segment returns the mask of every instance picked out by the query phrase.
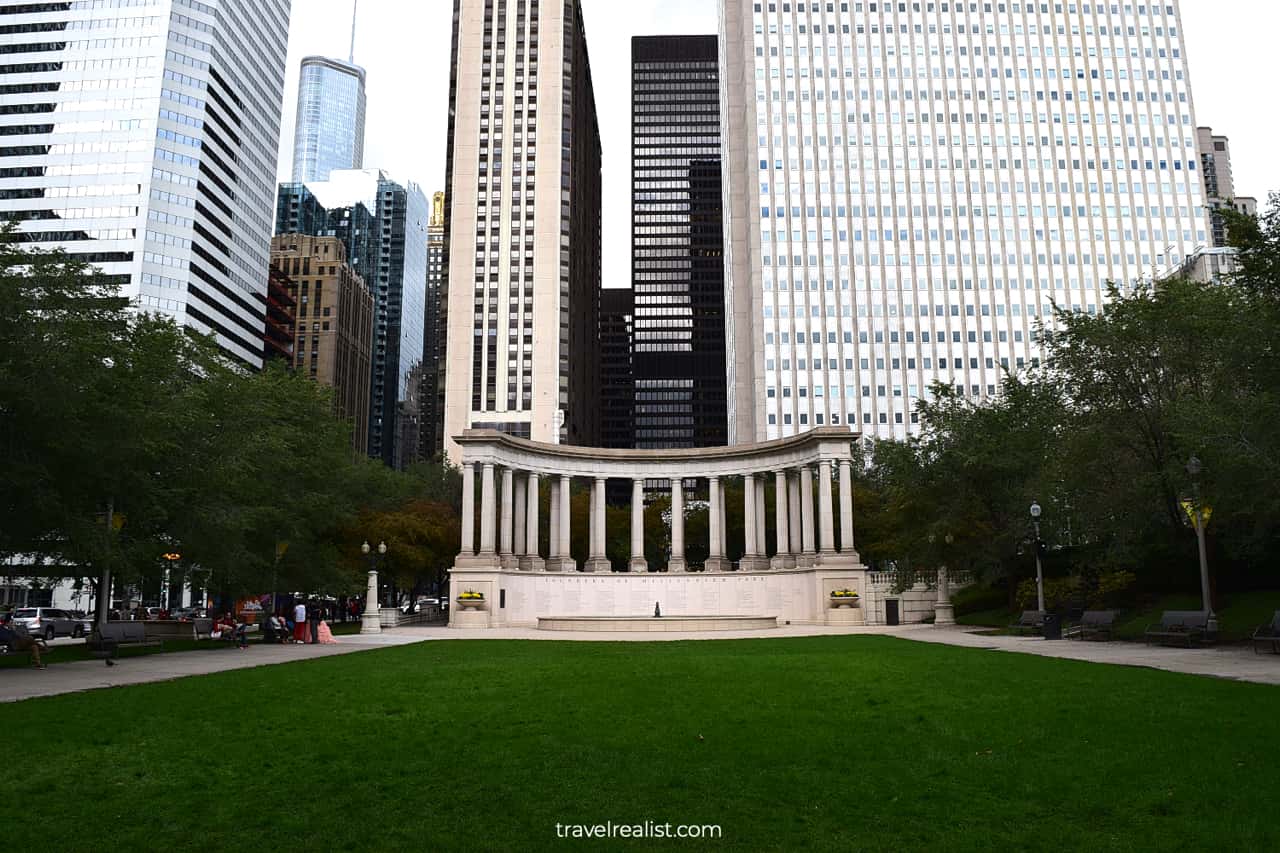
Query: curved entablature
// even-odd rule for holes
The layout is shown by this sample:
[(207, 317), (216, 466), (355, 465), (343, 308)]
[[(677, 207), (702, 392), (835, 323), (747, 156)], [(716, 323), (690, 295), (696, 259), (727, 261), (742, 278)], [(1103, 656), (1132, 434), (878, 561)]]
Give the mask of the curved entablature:
[(652, 479), (723, 477), (758, 474), (825, 462), (836, 463), (852, 459), (851, 443), (860, 435), (846, 427), (818, 427), (800, 435), (763, 442), (712, 448), (658, 449), (611, 449), (536, 442), (488, 429), (469, 429), (453, 439), (462, 447), (462, 464), (491, 464), (539, 474), (589, 478)]

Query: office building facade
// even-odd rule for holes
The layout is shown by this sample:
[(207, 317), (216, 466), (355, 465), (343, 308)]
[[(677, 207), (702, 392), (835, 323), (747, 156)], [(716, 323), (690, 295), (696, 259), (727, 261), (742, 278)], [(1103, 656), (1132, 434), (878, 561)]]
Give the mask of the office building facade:
[(1038, 356), (1034, 325), (1049, 318), (1051, 302), (1072, 311), (1101, 311), (1108, 282), (1131, 283), (1172, 267), (1209, 238), (1193, 104), (1177, 4), (899, 3), (722, 0), (722, 104), (726, 118), (727, 298), (729, 309), (729, 435), (734, 443), (779, 437), (827, 424), (847, 424), (876, 437), (903, 437), (916, 426), (915, 404), (935, 381), (952, 384), (972, 400), (995, 394), (1005, 370), (1016, 370)]
[(422, 384), (420, 395), (421, 414), (420, 455), (424, 460), (434, 459), (442, 453), (443, 417), (445, 401), (443, 375), (441, 367), (445, 346), (445, 330), (447, 326), (447, 272), (445, 260), (445, 228), (446, 212), (444, 192), (435, 192), (432, 197), (432, 211), (427, 234), (427, 275)]
[(332, 171), (340, 169), (360, 169), (363, 165), (366, 97), (364, 69), (349, 62), (321, 56), (308, 56), (301, 60), (293, 147), (292, 182), (326, 181)]
[(102, 269), (140, 309), (167, 314), (183, 325), (214, 335), (224, 351), (253, 369), (261, 365), (271, 226), (270, 213), (282, 101), (289, 12), (289, 0), (158, 0), (121, 7), (103, 3), (30, 4), (5, 7), (0, 40), (0, 134), (0, 216), (17, 220), (22, 242), (43, 248), (59, 248)]
[(280, 277), (294, 303), (293, 356), (292, 365), (297, 372), (334, 389), (335, 414), (352, 424), (352, 448), (363, 453), (368, 445), (368, 434), (374, 300), (364, 282), (347, 262), (345, 245), (337, 238), (292, 233), (275, 236), (272, 241), (271, 264), (273, 275)]
[(717, 38), (713, 36), (651, 36), (632, 39), (632, 277), (634, 293), (634, 338), (635, 412), (633, 446), (640, 448), (713, 447), (727, 444), (721, 152)]
[(379, 170), (334, 170), (327, 181), (280, 185), (277, 202), (277, 229), (284, 233), (317, 233), (340, 237), (352, 257), (351, 266), (366, 282), (375, 300), (371, 380), (368, 454), (394, 466), (400, 402), (407, 399), (410, 371), (422, 361), (426, 304), (429, 204), (419, 186), (411, 181), (401, 185)]
[(458, 459), (453, 437), (468, 427), (489, 427), (541, 441), (599, 444), (597, 311), (601, 274), (601, 151), (581, 4), (572, 0), (454, 0), (447, 181), (448, 287), (444, 446), (449, 459)]
[(1249, 215), (1256, 215), (1257, 205), (1256, 198), (1249, 196), (1237, 196), (1232, 168), (1229, 141), (1226, 136), (1214, 134), (1212, 128), (1200, 126), (1197, 130), (1197, 143), (1209, 219), (1211, 246), (1215, 248), (1227, 247), (1227, 241), (1225, 221), (1219, 211), (1225, 208)]

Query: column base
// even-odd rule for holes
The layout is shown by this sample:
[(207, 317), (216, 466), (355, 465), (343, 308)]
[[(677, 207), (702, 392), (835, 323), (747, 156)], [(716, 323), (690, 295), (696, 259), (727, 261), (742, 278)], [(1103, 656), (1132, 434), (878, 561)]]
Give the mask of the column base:
[(520, 571), (542, 571), (544, 568), (544, 561), (540, 556), (534, 555), (521, 555), (518, 561), (518, 567)]
[(646, 573), (648, 570), (647, 560), (643, 557), (633, 557), (629, 559), (628, 567), (629, 571), (635, 573)]
[(739, 566), (742, 571), (759, 571), (766, 570), (771, 568), (771, 562), (768, 558), (758, 555), (744, 555), (739, 562)]
[(572, 557), (554, 557), (547, 560), (545, 566), (545, 571), (552, 572), (577, 572), (577, 563)]
[(817, 563), (817, 556), (816, 552), (803, 552), (796, 557), (796, 568), (813, 568)]
[(606, 557), (598, 556), (591, 556), (584, 562), (583, 569), (584, 572), (610, 572), (612, 568), (610, 560)]
[(706, 559), (704, 563), (704, 570), (708, 572), (721, 572), (730, 571), (732, 567), (731, 561), (724, 557), (720, 556), (713, 556)]
[(792, 569), (796, 567), (796, 559), (794, 555), (788, 554), (776, 555), (770, 559), (770, 566), (774, 569)]
[(953, 604), (948, 603), (946, 604), (937, 604), (935, 607), (935, 617), (934, 626), (947, 626), (955, 624)]
[(671, 557), (668, 561), (668, 573), (682, 573), (687, 572), (687, 563), (684, 557)]
[(360, 634), (366, 634), (381, 633), (381, 620), (379, 612), (366, 610), (362, 615), (361, 620), (361, 627)]
[(501, 567), (499, 558), (494, 552), (477, 554), (459, 554), (455, 559), (454, 568), (469, 569), (497, 569)]
[(818, 555), (816, 565), (823, 568), (840, 569), (855, 569), (861, 567), (856, 556), (837, 552), (827, 552)]
[(504, 569), (513, 569), (518, 567), (519, 559), (515, 554), (501, 554), (499, 560), (500, 567)]

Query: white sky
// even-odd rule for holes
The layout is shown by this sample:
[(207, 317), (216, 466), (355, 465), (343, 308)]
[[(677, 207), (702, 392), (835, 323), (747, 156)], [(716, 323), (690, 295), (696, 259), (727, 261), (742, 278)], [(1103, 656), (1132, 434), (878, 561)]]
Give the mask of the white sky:
[[(366, 68), (368, 97), (364, 166), (385, 169), (395, 180), (415, 180), (427, 194), (444, 188), (452, 0), (364, 0), (360, 3), (354, 60)], [(1280, 5), (1263, 0), (1180, 0), (1198, 122), (1230, 137), (1237, 193), (1265, 199), (1269, 191), (1280, 191), (1280, 160), (1269, 151), (1269, 141), (1280, 136), (1280, 118), (1271, 106), (1280, 73), (1274, 68), (1275, 33), (1280, 27)], [(630, 286), (630, 36), (642, 34), (713, 34), (717, 31), (717, 0), (582, 0), (603, 145), (604, 217), (604, 286)], [(303, 55), (320, 54), (346, 58), (350, 41), (351, 0), (293, 0), (284, 108), (278, 164), (279, 180), (290, 176), (298, 65)]]

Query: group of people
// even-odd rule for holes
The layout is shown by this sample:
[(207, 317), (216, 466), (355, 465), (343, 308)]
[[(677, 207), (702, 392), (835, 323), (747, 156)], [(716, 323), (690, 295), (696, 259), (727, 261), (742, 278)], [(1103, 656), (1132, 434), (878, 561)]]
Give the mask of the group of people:
[(314, 605), (309, 609), (306, 604), (299, 602), (293, 608), (291, 613), (286, 610), (278, 610), (267, 619), (266, 636), (268, 640), (281, 643), (308, 644), (333, 644), (338, 642), (334, 637), (328, 623), (323, 617), (322, 609)]

